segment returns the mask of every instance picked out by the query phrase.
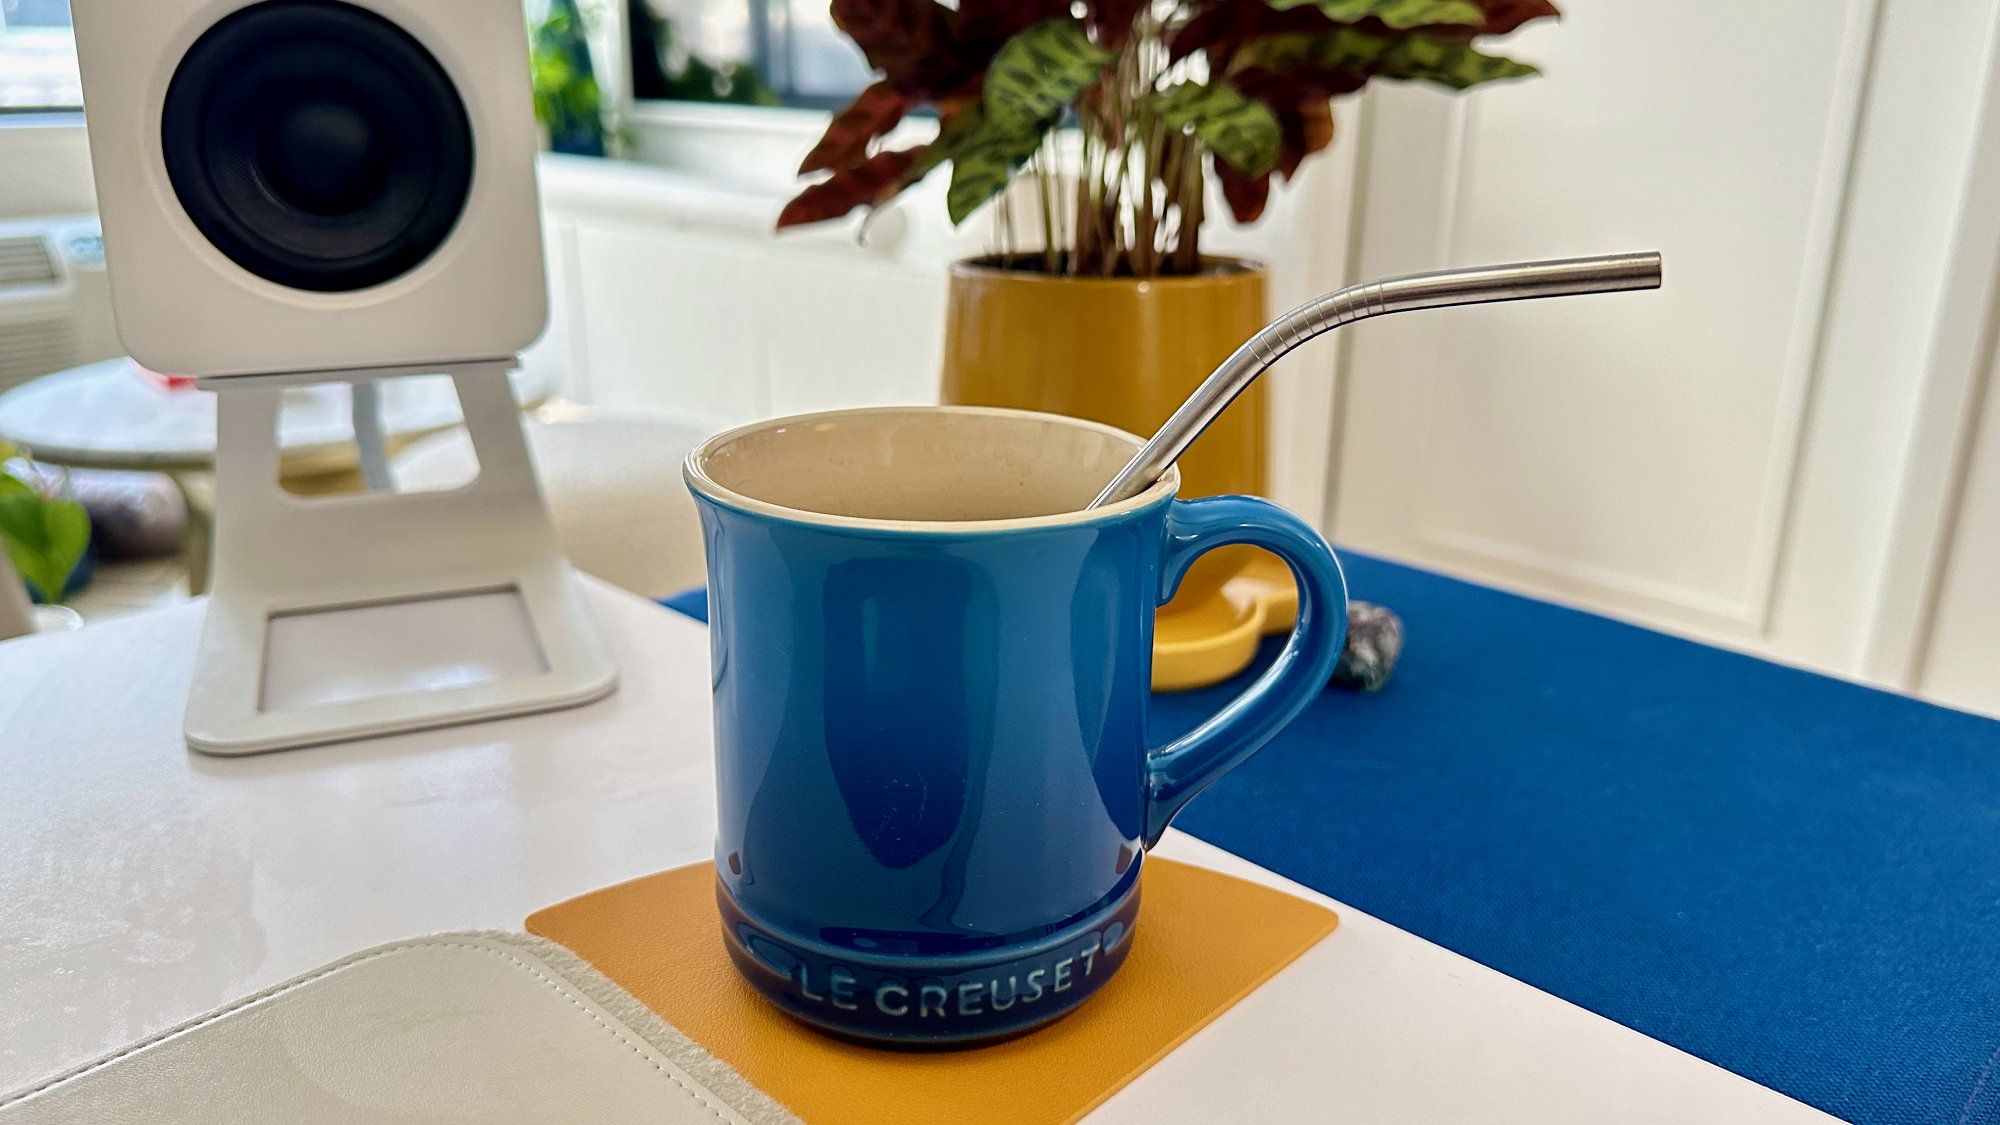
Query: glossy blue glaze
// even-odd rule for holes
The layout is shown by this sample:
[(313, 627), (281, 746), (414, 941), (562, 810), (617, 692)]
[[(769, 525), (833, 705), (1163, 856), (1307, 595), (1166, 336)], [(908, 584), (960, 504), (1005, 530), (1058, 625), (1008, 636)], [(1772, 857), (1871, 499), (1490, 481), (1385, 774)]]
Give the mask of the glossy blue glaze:
[[(804, 520), (734, 505), (696, 489), (708, 549), (718, 774), (718, 888), (732, 954), (751, 981), (793, 1015), (843, 1035), (898, 1044), (977, 1042), (1016, 1033), (1065, 1013), (1107, 980), (1129, 947), (1142, 852), (1188, 799), (1285, 725), (1324, 686), (1344, 639), (1346, 590), (1331, 549), (1303, 522), (1266, 501), (1242, 497), (1155, 502), (1081, 522), (946, 530)], [(1231, 543), (1256, 543), (1289, 559), (1302, 587), (1300, 626), (1283, 659), (1263, 681), (1201, 728), (1160, 751), (1145, 746), (1153, 615), (1199, 553)]]

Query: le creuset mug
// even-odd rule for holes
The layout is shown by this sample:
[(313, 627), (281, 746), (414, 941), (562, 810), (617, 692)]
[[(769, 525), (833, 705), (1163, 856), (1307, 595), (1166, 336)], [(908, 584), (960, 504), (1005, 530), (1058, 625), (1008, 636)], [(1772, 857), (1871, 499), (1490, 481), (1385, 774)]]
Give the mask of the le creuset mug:
[[(1143, 854), (1192, 795), (1266, 742), (1324, 687), (1345, 638), (1345, 585), (1332, 549), (1301, 520), (1267, 501), (1241, 496), (1175, 501), (1176, 473), (1135, 498), (1094, 511), (1083, 508), (1141, 443), (1106, 426), (1056, 416), (985, 408), (917, 407), (851, 410), (769, 421), (718, 435), (691, 453), (684, 471), (703, 518), (709, 577), (718, 791), (718, 894), (728, 951), (745, 978), (787, 1013), (833, 1033), (874, 1043), (923, 1046), (978, 1043), (1020, 1033), (1069, 1012), (1111, 978), (1132, 945)], [(1153, 615), (1198, 555), (1239, 542), (1269, 549), (1289, 562), (1300, 589), (1298, 625), (1280, 659), (1253, 687), (1199, 728), (1162, 748), (1145, 744)]]

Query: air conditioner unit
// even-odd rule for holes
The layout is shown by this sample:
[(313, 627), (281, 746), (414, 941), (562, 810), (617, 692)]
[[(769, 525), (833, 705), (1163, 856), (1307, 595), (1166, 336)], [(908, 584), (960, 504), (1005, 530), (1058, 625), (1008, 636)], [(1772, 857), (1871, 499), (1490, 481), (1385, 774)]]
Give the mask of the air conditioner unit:
[(124, 354), (113, 319), (100, 230), (95, 216), (70, 216), (0, 223), (0, 392), (40, 375)]

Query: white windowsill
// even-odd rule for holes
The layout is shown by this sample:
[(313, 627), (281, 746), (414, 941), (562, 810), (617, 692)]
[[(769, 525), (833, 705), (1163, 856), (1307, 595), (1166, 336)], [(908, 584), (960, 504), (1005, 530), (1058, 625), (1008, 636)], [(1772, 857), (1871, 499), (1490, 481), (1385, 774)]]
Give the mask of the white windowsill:
[(734, 133), (754, 133), (797, 137), (810, 144), (824, 130), (831, 116), (826, 111), (796, 108), (679, 101), (647, 101), (634, 103), (629, 113), (633, 125), (686, 129), (725, 130)]
[(545, 153), (540, 159), (542, 193), (549, 206), (566, 214), (583, 214), (672, 225), (720, 226), (743, 231), (768, 232), (787, 199), (782, 193), (759, 184), (739, 182), (719, 176), (633, 160), (584, 157)]
[[(826, 255), (895, 261), (924, 270), (942, 270), (952, 259), (980, 253), (980, 239), (970, 231), (953, 230), (944, 219), (942, 176), (913, 190), (909, 197), (884, 206), (865, 224), (860, 216), (777, 233), (774, 225), (783, 206), (805, 185), (795, 172), (802, 157), (824, 131), (830, 114), (806, 109), (675, 102), (645, 102), (628, 110), (624, 125), (633, 150), (627, 158), (609, 160), (548, 154), (541, 159), (542, 191), (551, 214), (642, 226), (701, 229), (738, 238), (766, 240)], [(919, 144), (935, 134), (935, 121), (920, 119), (902, 124), (887, 140), (892, 146)]]
[(43, 111), (0, 113), (0, 129), (15, 130), (70, 130), (81, 131), (84, 126), (84, 118), (81, 110), (49, 110)]

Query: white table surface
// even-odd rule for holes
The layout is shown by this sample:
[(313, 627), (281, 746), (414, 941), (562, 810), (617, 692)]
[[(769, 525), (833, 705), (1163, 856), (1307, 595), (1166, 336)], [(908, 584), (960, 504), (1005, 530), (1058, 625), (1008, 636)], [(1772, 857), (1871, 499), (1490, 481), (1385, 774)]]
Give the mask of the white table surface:
[[(246, 759), (208, 759), (184, 750), (178, 729), (203, 606), (197, 601), (56, 635), (0, 643), (0, 1090), (9, 1089), (361, 948), (430, 931), (520, 927), (528, 912), (589, 890), (709, 856), (713, 826), (707, 635), (702, 627), (624, 593), (593, 585), (593, 602), (624, 668), (621, 691), (580, 710)], [(1828, 1120), (1814, 1110), (1288, 882), (1197, 840), (1172, 832), (1161, 850), (1326, 901), (1342, 914), (1338, 931), (1102, 1106), (1091, 1121), (1424, 1122), (1776, 1122)]]
[[(118, 358), (40, 377), (0, 395), (0, 437), (32, 450), (38, 458), (56, 463), (91, 467), (171, 470), (203, 467), (213, 461), (216, 443), (215, 394), (190, 387), (171, 388), (144, 373), (130, 358)], [(351, 466), (354, 459), (350, 398), (345, 384), (316, 384), (286, 390), (278, 434), (290, 464), (309, 459), (329, 461), (328, 468)], [(420, 435), (457, 424), (462, 419), (456, 393), (448, 375), (427, 375), (384, 381), (381, 396), (385, 434), (391, 437)], [(547, 370), (532, 364), (514, 373), (516, 393), (525, 402), (534, 403), (551, 393), (552, 379)]]

